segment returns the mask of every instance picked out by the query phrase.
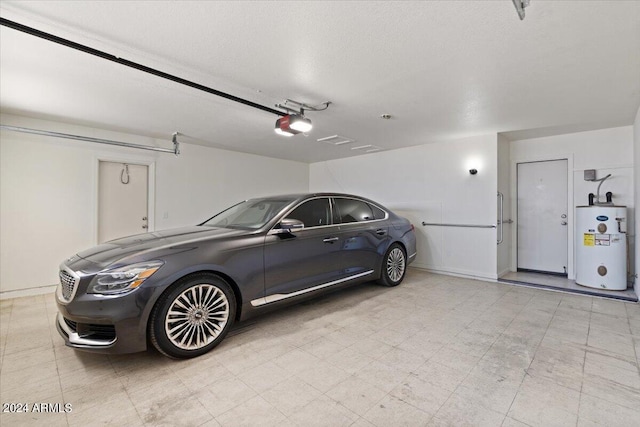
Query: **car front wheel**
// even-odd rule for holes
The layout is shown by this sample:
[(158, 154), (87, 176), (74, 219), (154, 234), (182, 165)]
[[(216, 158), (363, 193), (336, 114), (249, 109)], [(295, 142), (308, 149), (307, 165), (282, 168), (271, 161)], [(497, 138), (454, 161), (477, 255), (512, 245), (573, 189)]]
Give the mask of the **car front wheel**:
[(391, 287), (399, 285), (404, 278), (406, 271), (406, 255), (402, 247), (398, 244), (394, 243), (388, 249), (383, 259), (381, 277), (379, 283), (385, 286)]
[(187, 277), (179, 281), (167, 292), (161, 296), (153, 311), (150, 322), (150, 339), (154, 346), (164, 355), (174, 358), (189, 358), (201, 355), (209, 351), (222, 341), (234, 322), (236, 310), (236, 303), (233, 291), (227, 282), (217, 275), (205, 273)]

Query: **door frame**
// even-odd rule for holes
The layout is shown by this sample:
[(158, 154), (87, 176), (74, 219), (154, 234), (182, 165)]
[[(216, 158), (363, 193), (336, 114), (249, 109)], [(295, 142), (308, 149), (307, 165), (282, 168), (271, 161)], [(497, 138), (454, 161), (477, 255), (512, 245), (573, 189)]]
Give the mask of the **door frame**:
[(93, 192), (92, 196), (93, 210), (93, 243), (97, 246), (99, 239), (99, 232), (98, 228), (99, 214), (99, 166), (100, 162), (124, 163), (128, 164), (146, 166), (148, 174), (147, 179), (148, 184), (147, 189), (147, 202), (148, 224), (147, 232), (155, 231), (155, 159), (149, 157), (115, 153), (108, 154), (99, 154), (94, 157), (93, 168)]
[(516, 272), (517, 268), (518, 246), (517, 248), (518, 236), (518, 219), (517, 214), (518, 210), (517, 189), (518, 180), (517, 167), (519, 163), (526, 163), (565, 160), (567, 161), (567, 218), (569, 227), (567, 231), (567, 278), (571, 280), (575, 280), (574, 240), (575, 209), (574, 196), (574, 157), (573, 153), (565, 153), (567, 154), (549, 155), (528, 155), (511, 159), (511, 183), (510, 187), (511, 197), (511, 216), (514, 220), (511, 236), (511, 271)]

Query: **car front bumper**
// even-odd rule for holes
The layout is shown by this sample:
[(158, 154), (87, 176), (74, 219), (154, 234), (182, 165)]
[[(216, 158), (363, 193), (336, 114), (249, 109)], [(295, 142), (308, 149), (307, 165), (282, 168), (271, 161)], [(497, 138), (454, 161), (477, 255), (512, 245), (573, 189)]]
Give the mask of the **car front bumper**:
[(85, 294), (81, 292), (69, 303), (63, 303), (57, 297), (58, 312), (56, 323), (57, 329), (67, 346), (84, 351), (113, 354), (138, 352), (147, 350), (147, 334), (146, 321), (149, 313), (145, 310), (151, 292), (146, 289), (140, 289), (129, 295), (118, 297), (100, 297)]
[(125, 323), (115, 324), (117, 325), (100, 324), (82, 323), (71, 320), (59, 312), (56, 318), (56, 326), (59, 333), (64, 340), (66, 345), (79, 350), (98, 353), (114, 354), (129, 353), (145, 351), (147, 347), (146, 338), (146, 334), (139, 335), (138, 331), (137, 322), (129, 326)]

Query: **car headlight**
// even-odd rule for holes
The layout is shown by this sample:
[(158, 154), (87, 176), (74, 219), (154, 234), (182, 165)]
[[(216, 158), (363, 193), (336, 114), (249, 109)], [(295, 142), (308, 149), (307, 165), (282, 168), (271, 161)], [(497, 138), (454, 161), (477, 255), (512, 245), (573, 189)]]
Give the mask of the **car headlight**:
[(92, 284), (88, 289), (88, 293), (101, 294), (120, 294), (129, 292), (138, 287), (165, 263), (161, 261), (153, 261), (129, 265), (98, 273)]

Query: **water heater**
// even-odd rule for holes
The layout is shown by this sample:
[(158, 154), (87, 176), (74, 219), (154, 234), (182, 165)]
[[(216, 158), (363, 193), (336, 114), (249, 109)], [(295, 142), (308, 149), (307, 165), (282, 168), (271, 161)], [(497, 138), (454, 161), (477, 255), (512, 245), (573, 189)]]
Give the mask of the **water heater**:
[(595, 205), (591, 206), (577, 206), (576, 211), (576, 283), (583, 286), (612, 290), (625, 290), (627, 286), (627, 272), (626, 207), (622, 206), (610, 206)]

